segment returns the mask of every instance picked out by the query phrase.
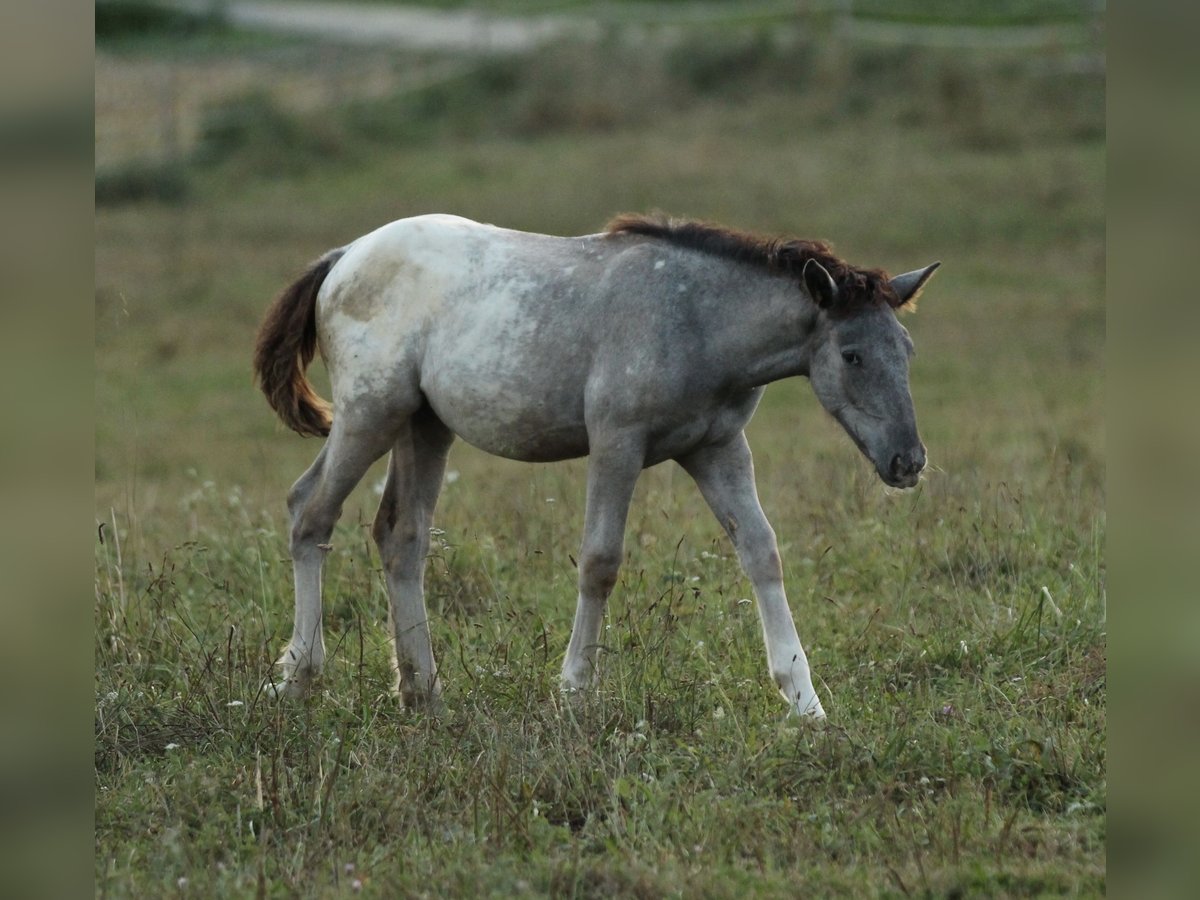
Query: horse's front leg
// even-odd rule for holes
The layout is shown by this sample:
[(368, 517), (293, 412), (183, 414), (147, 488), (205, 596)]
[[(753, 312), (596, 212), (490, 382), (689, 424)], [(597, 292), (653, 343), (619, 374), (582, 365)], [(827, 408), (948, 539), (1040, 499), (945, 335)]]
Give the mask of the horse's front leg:
[(756, 491), (751, 453), (744, 434), (725, 444), (702, 448), (678, 460), (698, 485), (706, 501), (733, 542), (744, 570), (753, 583), (763, 630), (770, 673), (795, 715), (823, 718), (825, 713), (813, 686), (807, 657), (799, 639), (784, 590), (781, 565), (775, 535), (761, 508)]
[(602, 441), (593, 440), (589, 461), (584, 533), (578, 563), (578, 600), (571, 637), (562, 668), (561, 682), (564, 690), (573, 691), (585, 688), (596, 680), (601, 628), (607, 600), (616, 582), (623, 557), (624, 533), (628, 511), (635, 484), (644, 462), (642, 441), (626, 436)]

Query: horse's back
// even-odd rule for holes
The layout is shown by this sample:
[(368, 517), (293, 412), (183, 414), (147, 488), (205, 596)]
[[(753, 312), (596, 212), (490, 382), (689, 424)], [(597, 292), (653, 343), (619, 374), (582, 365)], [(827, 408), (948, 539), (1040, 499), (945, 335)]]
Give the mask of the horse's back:
[(558, 238), (507, 230), (448, 215), (429, 215), (394, 221), (355, 241), (329, 274), (318, 301), (318, 332), (333, 387), (335, 409), (363, 406), (400, 412), (426, 402), (462, 437), (490, 452), (519, 459), (567, 458), (588, 452), (582, 401), (589, 368), (588, 342), (581, 333), (594, 284), (588, 277), (574, 277), (577, 269), (595, 260), (583, 247), (588, 238)]
[(488, 301), (494, 288), (531, 283), (547, 275), (546, 282), (571, 273), (553, 270), (557, 258), (570, 270), (585, 238), (563, 238), (504, 229), (448, 214), (428, 214), (394, 221), (353, 241), (327, 278), (319, 297), (318, 315), (328, 318), (341, 315), (363, 318), (385, 315), (390, 307), (399, 306), (412, 312), (430, 304), (442, 305), (449, 300), (466, 305)]

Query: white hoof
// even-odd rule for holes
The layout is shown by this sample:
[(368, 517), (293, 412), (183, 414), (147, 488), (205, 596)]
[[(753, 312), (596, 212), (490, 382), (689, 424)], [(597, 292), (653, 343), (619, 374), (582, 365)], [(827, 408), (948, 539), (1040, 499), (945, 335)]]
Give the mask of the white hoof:
[(569, 669), (565, 667), (560, 676), (559, 689), (563, 695), (573, 695), (583, 693), (594, 689), (598, 683), (598, 668), (591, 664), (576, 665)]
[(307, 689), (296, 681), (286, 680), (275, 682), (268, 680), (263, 683), (262, 689), (264, 694), (274, 700), (293, 699), (300, 699), (307, 693)]
[(446, 708), (442, 696), (442, 690), (440, 680), (435, 680), (432, 685), (425, 684), (418, 687), (420, 681), (418, 677), (414, 675), (409, 678), (403, 679), (393, 686), (392, 693), (399, 701), (402, 708), (409, 711), (418, 711), (437, 716), (445, 712)]
[(277, 681), (268, 681), (264, 683), (264, 691), (274, 698), (298, 699), (306, 695), (323, 670), (324, 654), (323, 647), (317, 648), (316, 652), (304, 649), (297, 649), (290, 644), (276, 663), (283, 677)]
[(788, 719), (822, 720), (826, 719), (826, 713), (818, 697), (814, 695), (806, 701), (798, 701), (789, 708)]
[(596, 683), (589, 679), (581, 684), (562, 679), (558, 686), (558, 702), (568, 707), (578, 710), (585, 708), (599, 695)]

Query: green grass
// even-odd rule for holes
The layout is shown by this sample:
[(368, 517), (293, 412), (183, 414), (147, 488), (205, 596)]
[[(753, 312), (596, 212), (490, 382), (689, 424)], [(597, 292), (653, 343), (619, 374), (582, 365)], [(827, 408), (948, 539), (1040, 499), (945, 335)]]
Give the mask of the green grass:
[(258, 50), (295, 45), (294, 41), (286, 37), (256, 32), (245, 32), (231, 27), (218, 9), (197, 9), (158, 0), (98, 0), (95, 4), (95, 42), (103, 52), (120, 55), (133, 55), (165, 52), (177, 57), (197, 56)]
[(801, 6), (779, 0), (712, 0), (699, 4), (681, 0), (514, 0), (345, 0), (352, 3), (368, 2), (383, 5), (415, 5), (452, 10), (479, 10), (503, 15), (580, 13), (610, 21), (672, 22), (699, 17), (730, 23), (756, 17), (777, 20), (793, 18), (805, 11), (821, 14), (847, 10), (859, 17), (931, 24), (978, 25), (1022, 25), (1086, 21), (1096, 14), (1094, 0), (929, 0), (854, 0), (850, 3), (818, 2)]
[[(96, 596), (96, 890), (106, 896), (337, 896), (355, 889), (372, 896), (1096, 896), (1106, 892), (1106, 662), (1103, 373), (1103, 123), (1094, 88), (999, 68), (889, 56), (874, 88), (848, 60), (818, 59), (804, 79), (714, 92), (662, 69), (631, 69), (646, 107), (628, 101), (619, 78), (582, 52), (530, 62), (481, 114), (465, 108), (409, 141), (380, 140), (264, 179), (251, 150), (191, 171), (191, 192), (172, 206), (142, 202), (98, 210), (96, 224)], [(312, 257), (389, 219), (434, 209), (559, 234), (597, 230), (614, 211), (655, 207), (750, 227), (832, 238), (851, 260), (898, 270), (945, 261), (908, 325), (918, 345), (912, 386), (933, 470), (916, 492), (887, 492), (800, 380), (772, 386), (750, 430), (763, 502), (780, 538), (787, 589), (831, 719), (825, 727), (789, 727), (769, 680), (750, 588), (694, 488), (671, 463), (644, 473), (629, 519), (626, 565), (610, 606), (601, 689), (575, 705), (560, 700), (554, 687), (571, 620), (585, 465), (523, 466), (455, 446), (429, 566), (428, 600), (449, 710), (437, 720), (400, 711), (390, 695), (384, 588), (368, 533), (378, 468), (348, 501), (326, 567), (327, 673), (316, 695), (300, 704), (270, 703), (258, 690), (290, 629), (291, 585), (282, 497), (318, 447), (281, 430), (249, 382), (253, 332), (269, 298)], [(564, 113), (515, 129), (506, 114), (553, 100)], [(602, 123), (578, 114), (606, 98), (617, 111)], [(330, 135), (353, 134), (354, 123), (332, 122)]]
[(855, 16), (928, 24), (980, 25), (993, 26), (1032, 25), (1068, 22), (1087, 22), (1097, 15), (1095, 0), (971, 0), (967, 3), (962, 0), (853, 0), (852, 6)]

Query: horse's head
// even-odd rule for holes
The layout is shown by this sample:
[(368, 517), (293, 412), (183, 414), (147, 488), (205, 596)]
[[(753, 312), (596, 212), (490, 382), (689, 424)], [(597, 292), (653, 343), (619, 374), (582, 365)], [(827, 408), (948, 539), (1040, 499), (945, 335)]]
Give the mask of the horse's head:
[(909, 362), (914, 344), (896, 316), (896, 309), (912, 302), (939, 264), (897, 276), (888, 282), (896, 298), (891, 302), (848, 304), (828, 272), (816, 260), (809, 260), (803, 271), (805, 287), (817, 307), (817, 322), (809, 369), (810, 382), (821, 404), (842, 426), (875, 467), (881, 479), (890, 486), (908, 488), (916, 484), (926, 461), (926, 450), (919, 437), (909, 384)]

